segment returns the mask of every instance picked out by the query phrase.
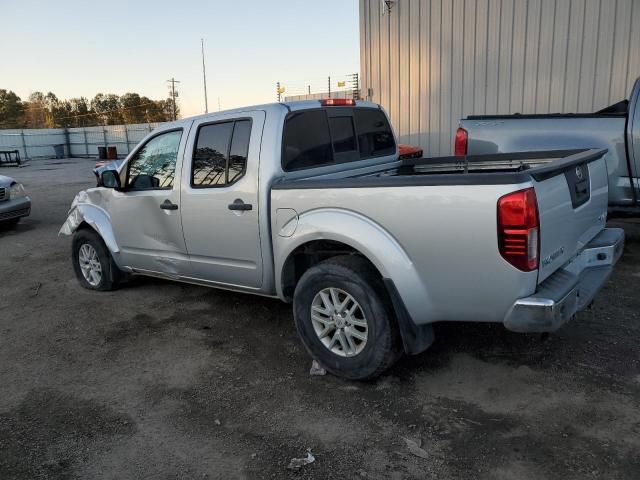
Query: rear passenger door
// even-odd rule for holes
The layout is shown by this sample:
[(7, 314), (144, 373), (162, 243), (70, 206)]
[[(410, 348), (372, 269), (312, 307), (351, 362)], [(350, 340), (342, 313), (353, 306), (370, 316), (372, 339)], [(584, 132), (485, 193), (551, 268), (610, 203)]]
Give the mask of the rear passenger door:
[(260, 111), (237, 115), (224, 115), (194, 122), (186, 149), (181, 200), (182, 223), (186, 246), (190, 261), (189, 277), (231, 286), (259, 288), (262, 282), (262, 262), (259, 232), (258, 176), (260, 146), (265, 114)]

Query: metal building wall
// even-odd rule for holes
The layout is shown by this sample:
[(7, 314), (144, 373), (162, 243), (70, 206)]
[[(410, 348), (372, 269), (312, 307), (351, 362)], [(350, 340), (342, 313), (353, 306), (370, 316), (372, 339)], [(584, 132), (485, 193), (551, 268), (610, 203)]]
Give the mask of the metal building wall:
[(380, 0), (360, 0), (361, 79), (363, 96), (383, 105), (389, 113), (401, 142), (421, 145), (429, 156), (450, 154), (458, 119), (471, 114), (591, 112), (626, 98), (636, 77), (640, 75), (640, 0), (399, 0), (392, 2), (391, 12), (382, 13), (384, 2)]

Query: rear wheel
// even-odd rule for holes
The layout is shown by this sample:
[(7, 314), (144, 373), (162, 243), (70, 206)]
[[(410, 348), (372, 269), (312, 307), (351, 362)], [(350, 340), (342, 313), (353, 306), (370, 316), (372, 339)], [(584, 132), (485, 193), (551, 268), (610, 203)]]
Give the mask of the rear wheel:
[(106, 246), (101, 238), (95, 231), (87, 229), (83, 229), (76, 232), (73, 238), (72, 247), (72, 258), (74, 270), (80, 284), (85, 288), (93, 290), (107, 291), (116, 289), (122, 277), (122, 274), (115, 264)]
[(354, 380), (364, 380), (376, 377), (393, 365), (401, 354), (399, 333), (385, 289), (376, 270), (363, 258), (352, 256), (330, 258), (309, 269), (300, 280), (294, 293), (294, 315), (297, 330), (303, 343), (313, 358), (317, 360), (329, 371), (335, 375)]

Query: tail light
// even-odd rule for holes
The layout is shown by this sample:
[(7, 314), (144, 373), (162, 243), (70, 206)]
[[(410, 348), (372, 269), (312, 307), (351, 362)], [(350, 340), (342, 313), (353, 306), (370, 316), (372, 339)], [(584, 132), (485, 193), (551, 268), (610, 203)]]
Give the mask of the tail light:
[(329, 98), (331, 99), (326, 99), (320, 100), (321, 107), (322, 106), (355, 106), (355, 100), (351, 99), (333, 99)]
[(498, 201), (498, 243), (500, 253), (505, 260), (515, 267), (523, 271), (532, 271), (538, 269), (539, 257), (539, 223), (537, 201), (534, 188), (528, 188), (501, 197)]
[(460, 127), (456, 132), (454, 148), (455, 156), (463, 156), (467, 155), (468, 133), (465, 129)]

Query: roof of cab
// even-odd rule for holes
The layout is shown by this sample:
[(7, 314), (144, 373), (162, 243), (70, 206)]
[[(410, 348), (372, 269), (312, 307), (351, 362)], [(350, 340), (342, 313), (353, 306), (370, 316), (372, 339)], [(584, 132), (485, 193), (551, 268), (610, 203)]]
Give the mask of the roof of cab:
[[(267, 111), (285, 108), (290, 111), (295, 111), (318, 108), (320, 107), (320, 100), (300, 100), (302, 101), (280, 102), (276, 102), (242, 107), (203, 114), (189, 117), (162, 125), (163, 129), (174, 127), (191, 121), (205, 119), (211, 117), (216, 117), (220, 115), (239, 113), (260, 110)], [(355, 107), (376, 108), (382, 108), (378, 104), (366, 101), (357, 100)], [(348, 108), (350, 107), (338, 106), (333, 107), (329, 106), (327, 108)]]

